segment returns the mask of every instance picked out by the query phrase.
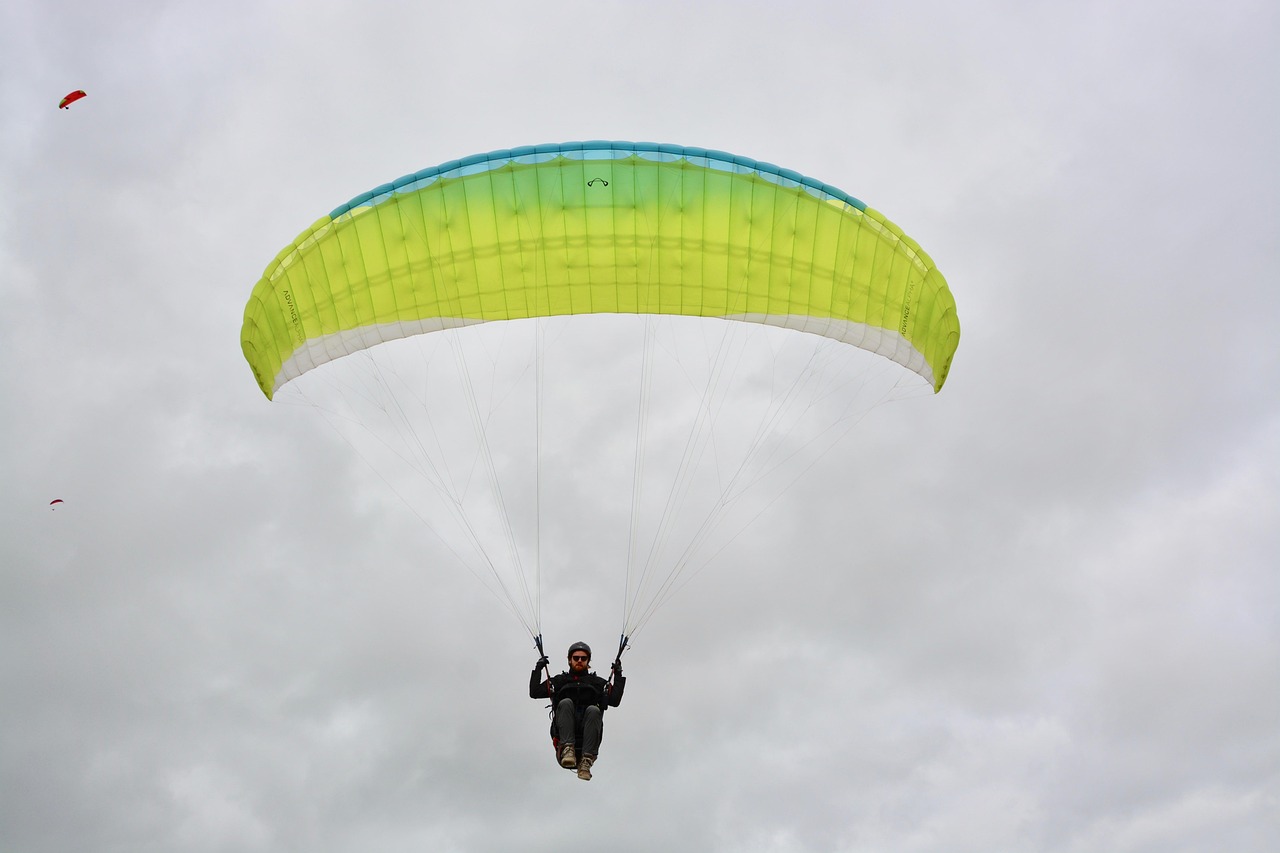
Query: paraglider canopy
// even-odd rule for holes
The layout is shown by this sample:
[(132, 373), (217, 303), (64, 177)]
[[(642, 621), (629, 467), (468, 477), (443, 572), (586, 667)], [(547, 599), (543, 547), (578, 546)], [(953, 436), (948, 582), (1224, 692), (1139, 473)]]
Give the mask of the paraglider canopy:
[(63, 97), (59, 104), (59, 109), (67, 109), (71, 103), (83, 98), (86, 97), (86, 92), (82, 90), (75, 90)]
[(955, 304), (943, 278), (921, 247), (875, 210), (837, 188), (779, 167), (724, 152), (662, 144), (599, 141), (532, 146), (467, 157), (400, 178), (353, 199), (317, 221), (269, 264), (245, 308), (241, 345), (261, 389), (270, 398), (283, 384), (324, 363), (392, 339), (493, 321), (592, 313), (667, 314), (754, 322), (812, 333), (878, 353), (921, 375), (937, 392), (945, 382), (960, 335)]

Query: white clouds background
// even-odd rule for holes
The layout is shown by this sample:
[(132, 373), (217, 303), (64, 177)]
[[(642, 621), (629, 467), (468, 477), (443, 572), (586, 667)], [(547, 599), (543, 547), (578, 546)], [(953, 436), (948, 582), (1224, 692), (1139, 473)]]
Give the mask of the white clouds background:
[[(0, 848), (26, 851), (547, 850), (602, 842), (620, 850), (830, 851), (1272, 851), (1280, 840), (1280, 583), (1277, 579), (1280, 412), (1277, 402), (1278, 13), (1271, 3), (584, 4), (15, 4), (0, 11), (0, 345), (5, 359), (0, 426)], [(786, 166), (842, 187), (898, 222), (932, 254), (957, 295), (964, 336), (945, 392), (880, 408), (656, 617), (629, 654), (627, 702), (611, 714), (597, 779), (587, 786), (552, 766), (541, 706), (522, 697), (533, 653), (510, 618), (312, 412), (263, 401), (237, 346), (243, 303), (267, 261), (312, 220), (374, 184), (466, 154), (524, 144), (591, 138), (649, 140), (718, 148)], [(565, 565), (547, 570), (543, 612), (553, 649), (581, 636), (606, 649), (618, 631), (606, 510), (551, 522)], [(595, 481), (612, 445), (594, 411), (573, 436), (594, 460), (561, 482), (573, 507), (618, 505)], [(74, 87), (90, 96), (66, 112), (53, 105)]]

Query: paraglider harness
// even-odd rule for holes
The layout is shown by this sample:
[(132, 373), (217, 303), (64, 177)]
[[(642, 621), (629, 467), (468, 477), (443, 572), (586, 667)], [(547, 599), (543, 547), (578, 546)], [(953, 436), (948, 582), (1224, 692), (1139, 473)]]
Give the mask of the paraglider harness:
[[(550, 724), (549, 731), (555, 757), (558, 765), (560, 757), (560, 742), (555, 717), (556, 698), (552, 684), (549, 664), (543, 664), (551, 702), (547, 707)], [(593, 703), (579, 704), (575, 702), (575, 744), (581, 745), (584, 741), (584, 714), (586, 706)], [(620, 638), (619, 648), (606, 683), (606, 689), (612, 686), (615, 674), (621, 669), (620, 659), (622, 654), (629, 646), (629, 637), (623, 634)], [(535, 645), (541, 658), (545, 660), (541, 633), (535, 637)], [(599, 700), (601, 705), (605, 700), (605, 696), (602, 692)]]

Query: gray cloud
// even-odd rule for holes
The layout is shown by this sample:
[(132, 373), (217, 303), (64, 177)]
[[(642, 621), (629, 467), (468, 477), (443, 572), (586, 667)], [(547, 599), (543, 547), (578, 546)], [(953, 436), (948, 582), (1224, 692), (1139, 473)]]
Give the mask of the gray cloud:
[[(1276, 330), (1276, 10), (1244, 0), (1209, 9), (1190, 4), (929, 4), (907, 7), (581, 4), (414, 10), (387, 4), (21, 5), (0, 12), (0, 280), (4, 415), (0, 422), (0, 848), (20, 850), (548, 850), (603, 841), (618, 850), (1265, 851), (1279, 838), (1276, 524), (1280, 486)], [(946, 391), (876, 407), (758, 519), (745, 506), (723, 550), (652, 616), (628, 653), (628, 699), (610, 715), (596, 780), (585, 786), (553, 765), (543, 708), (523, 696), (533, 648), (519, 623), (307, 405), (263, 399), (237, 347), (244, 300), (268, 261), (310, 222), (346, 199), (401, 174), (481, 150), (578, 138), (641, 139), (722, 148), (796, 169), (847, 189), (901, 225), (932, 254), (956, 293), (965, 334)], [(572, 380), (554, 382), (543, 509), (542, 615), (553, 658), (580, 636), (605, 651), (616, 641), (625, 579), (631, 428), (637, 359), (615, 329), (555, 340)], [(511, 445), (496, 454), (523, 554), (532, 553), (528, 459)], [(652, 411), (659, 436), (687, 429), (675, 379)], [(743, 401), (768, 388), (764, 375), (744, 373)], [(90, 97), (63, 112), (56, 100), (75, 87)], [(492, 416), (518, 417), (518, 394)]]

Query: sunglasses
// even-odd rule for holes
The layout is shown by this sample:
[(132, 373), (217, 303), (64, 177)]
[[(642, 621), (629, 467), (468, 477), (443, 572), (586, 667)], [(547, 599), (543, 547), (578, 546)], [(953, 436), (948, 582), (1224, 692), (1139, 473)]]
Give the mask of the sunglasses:
[(577, 662), (585, 661), (589, 661), (589, 657), (581, 655), (573, 655), (569, 660)]

